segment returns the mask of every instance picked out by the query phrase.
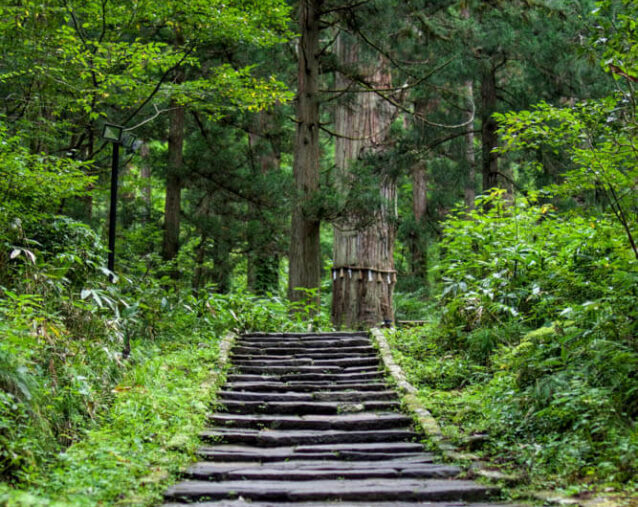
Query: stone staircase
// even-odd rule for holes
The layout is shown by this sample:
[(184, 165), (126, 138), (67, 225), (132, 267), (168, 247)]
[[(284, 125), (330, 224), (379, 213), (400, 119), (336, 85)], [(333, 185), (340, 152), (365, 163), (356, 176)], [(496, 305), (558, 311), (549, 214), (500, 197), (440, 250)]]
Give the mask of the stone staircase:
[(458, 479), (458, 467), (436, 463), (437, 457), (425, 451), (420, 441), (423, 437), (412, 428), (412, 419), (401, 412), (397, 395), (386, 382), (376, 352), (368, 336), (360, 333), (323, 333), (319, 334), (249, 334), (239, 338), (232, 350), (232, 369), (219, 396), (219, 411), (209, 415), (210, 427), (200, 435), (205, 444), (197, 452), (202, 460), (186, 471), (184, 480), (165, 492), (166, 505), (193, 503), (200, 506), (318, 506), (322, 505), (363, 506), (465, 505), (469, 502), (482, 501), (494, 493), (493, 489), (471, 481)]

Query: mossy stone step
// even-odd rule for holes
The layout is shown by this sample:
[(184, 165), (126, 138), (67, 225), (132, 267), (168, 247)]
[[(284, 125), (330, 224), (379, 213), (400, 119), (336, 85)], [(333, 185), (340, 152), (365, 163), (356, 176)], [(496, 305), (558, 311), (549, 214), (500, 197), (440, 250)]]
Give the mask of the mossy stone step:
[(328, 402), (356, 402), (375, 401), (398, 400), (398, 397), (395, 391), (385, 390), (387, 391), (366, 391), (362, 392), (354, 391), (348, 391), (326, 392), (320, 391), (308, 393), (280, 392), (271, 393), (267, 392), (227, 391), (220, 391), (218, 394), (219, 399), (224, 400), (269, 402), (303, 401), (312, 402), (310, 401)]
[(225, 389), (235, 391), (266, 392), (315, 392), (319, 391), (324, 392), (357, 391), (383, 391), (388, 389), (388, 385), (381, 382), (374, 382), (363, 383), (355, 381), (337, 382), (272, 382), (258, 381), (256, 382), (230, 382), (226, 384)]
[(414, 442), (397, 442), (395, 443), (372, 443), (303, 445), (297, 446), (265, 447), (225, 444), (203, 446), (198, 449), (198, 454), (210, 461), (245, 461), (264, 462), (294, 460), (333, 460), (337, 459), (358, 461), (362, 460), (371, 461), (405, 459), (403, 458), (419, 459), (423, 462), (433, 462), (433, 456), (424, 452), (421, 444)]
[(263, 430), (219, 427), (207, 429), (200, 433), (200, 437), (206, 441), (215, 441), (230, 444), (238, 444), (265, 447), (272, 447), (329, 444), (343, 444), (404, 442), (415, 439), (419, 435), (406, 428), (387, 429), (370, 431), (366, 430)]
[(352, 354), (375, 354), (376, 350), (371, 346), (333, 347), (318, 347), (292, 346), (286, 345), (278, 347), (274, 347), (270, 345), (248, 346), (237, 344), (233, 349), (233, 354), (256, 355), (268, 355), (277, 356), (281, 355), (286, 356), (299, 354), (311, 357), (325, 355), (329, 355), (333, 356), (343, 354), (343, 357)]
[(351, 430), (355, 431), (366, 430), (379, 430), (411, 425), (412, 421), (410, 417), (396, 412), (380, 413), (373, 413), (330, 415), (287, 415), (253, 414), (249, 415), (216, 413), (210, 415), (208, 419), (212, 424), (237, 428), (253, 428), (292, 429), (335, 430)]
[(397, 401), (366, 401), (361, 403), (343, 402), (321, 402), (317, 401), (299, 402), (276, 402), (242, 401), (226, 400), (219, 403), (227, 412), (245, 414), (253, 413), (264, 414), (295, 414), (299, 415), (312, 414), (331, 414), (352, 413), (368, 411), (384, 411), (397, 410), (401, 407)]
[(291, 357), (274, 359), (261, 357), (256, 359), (241, 359), (233, 358), (233, 366), (241, 368), (248, 366), (299, 366), (303, 365), (314, 366), (336, 366), (340, 367), (355, 366), (379, 366), (379, 359), (372, 355), (365, 357), (357, 356), (346, 358), (319, 359), (304, 357)]
[(472, 481), (431, 479), (400, 479), (325, 480), (321, 479), (310, 481), (279, 481), (267, 480), (210, 482), (193, 480), (180, 483), (170, 488), (166, 494), (167, 499), (190, 501), (204, 498), (208, 500), (240, 498), (251, 500), (291, 502), (298, 501), (391, 501), (398, 500), (425, 501), (478, 500), (483, 499), (490, 494), (492, 489)]
[(307, 462), (278, 462), (256, 465), (252, 463), (228, 463), (200, 462), (189, 468), (185, 475), (190, 479), (207, 480), (303, 480), (328, 479), (361, 479), (384, 478), (446, 478), (455, 476), (460, 472), (459, 468), (454, 466), (414, 462), (383, 462), (379, 461), (363, 462), (323, 461)]

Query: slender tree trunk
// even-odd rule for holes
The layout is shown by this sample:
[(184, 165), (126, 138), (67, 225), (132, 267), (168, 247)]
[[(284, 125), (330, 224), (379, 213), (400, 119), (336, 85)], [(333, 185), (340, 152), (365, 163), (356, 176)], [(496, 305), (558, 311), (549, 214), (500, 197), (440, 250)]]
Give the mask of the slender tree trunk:
[[(410, 244), (410, 252), (412, 263), (412, 272), (424, 285), (427, 291), (428, 268), (427, 263), (427, 236), (426, 231), (427, 195), (427, 185), (428, 181), (427, 166), (425, 160), (419, 160), (412, 168), (412, 203), (414, 223), (415, 227)], [(419, 116), (426, 116), (438, 107), (438, 100), (420, 100), (415, 103), (415, 110)], [(420, 134), (420, 139), (425, 139), (425, 133), (426, 125), (416, 117), (415, 122), (415, 127)]]
[[(358, 328), (377, 325), (381, 322), (391, 323), (394, 319), (392, 303), (392, 297), (396, 276), (393, 257), (395, 233), (391, 220), (395, 212), (396, 188), (394, 181), (384, 175), (381, 182), (380, 191), (383, 202), (380, 209), (374, 211), (371, 223), (362, 229), (357, 227), (355, 217), (346, 217), (334, 225), (334, 250), (332, 318), (334, 324), (339, 327)], [(390, 126), (396, 114), (396, 109), (374, 93), (355, 93), (338, 107), (335, 116), (335, 128), (337, 133), (348, 137), (337, 137), (335, 144), (335, 163), (342, 186), (347, 188), (352, 177), (348, 168), (362, 156), (383, 150), (386, 144)], [(342, 31), (337, 40), (335, 49), (340, 66), (349, 71), (358, 70), (363, 79), (376, 87), (385, 88), (391, 86), (391, 78), (386, 62), (378, 59), (374, 64), (362, 65), (359, 44)], [(348, 77), (337, 73), (336, 82), (338, 89), (357, 88)]]
[(499, 186), (499, 179), (498, 156), (491, 151), (498, 145), (497, 124), (492, 115), (496, 110), (496, 69), (491, 65), (483, 71), (481, 83), (481, 115), (482, 125), (481, 132), (482, 154), (482, 168), (483, 192), (487, 192), (491, 188)]
[(172, 103), (173, 110), (170, 115), (171, 122), (169, 131), (168, 148), (168, 161), (166, 181), (165, 222), (163, 249), (163, 260), (172, 260), (176, 257), (179, 247), (180, 213), (182, 182), (183, 152), (185, 108)]
[(427, 291), (428, 279), (427, 249), (428, 250), (426, 231), (427, 193), (427, 169), (424, 162), (420, 162), (412, 168), (412, 184), (413, 212), (415, 225), (415, 229), (411, 246), (411, 256), (413, 264), (413, 273), (424, 285)]
[[(476, 186), (476, 165), (474, 146), (474, 126), (471, 120), (473, 115), (472, 107), (470, 108), (466, 121), (470, 122), (465, 127), (465, 162), (467, 169), (467, 178), (464, 191), (464, 199), (466, 208), (470, 210), (475, 208)], [(468, 99), (468, 105), (472, 105), (474, 101), (473, 94), (474, 92), (472, 80), (467, 80), (464, 85)]]
[[(177, 255), (179, 248), (179, 238), (180, 226), (183, 154), (185, 116), (185, 108), (177, 104), (175, 100), (171, 100), (170, 123), (168, 141), (168, 160), (166, 182), (165, 217), (165, 224), (163, 246), (163, 258), (168, 261), (173, 260)], [(176, 83), (182, 83), (185, 78), (184, 71), (180, 68), (176, 77)], [(183, 43), (183, 36), (178, 28), (176, 32), (176, 45)], [(172, 270), (171, 277), (175, 279), (179, 276), (178, 270)]]
[(231, 286), (231, 276), (233, 267), (230, 261), (231, 246), (227, 238), (222, 235), (218, 235), (214, 241), (212, 251), (213, 267), (211, 275), (213, 283), (216, 285), (216, 292), (224, 294), (230, 292)]
[[(249, 290), (259, 295), (264, 295), (268, 292), (273, 292), (278, 288), (279, 278), (279, 266), (280, 258), (275, 231), (271, 229), (262, 231), (249, 237), (250, 251), (248, 257), (247, 280)], [(264, 175), (278, 170), (280, 166), (280, 156), (272, 143), (266, 139), (267, 134), (273, 129), (271, 112), (263, 110), (256, 116), (255, 131), (249, 135), (249, 142), (255, 162), (255, 170)]]
[(151, 151), (146, 143), (142, 145), (140, 152), (139, 152), (142, 160), (141, 167), (142, 189), (141, 187), (142, 199), (146, 208), (144, 218), (145, 223), (151, 219), (152, 203), (151, 169), (148, 160)]
[[(465, 91), (469, 108), (466, 121), (470, 122), (465, 126), (465, 162), (467, 170), (467, 177), (464, 192), (464, 199), (465, 205), (468, 210), (474, 209), (475, 205), (476, 187), (476, 175), (474, 143), (474, 122), (472, 121), (474, 113), (474, 85), (472, 79), (467, 79), (464, 84)], [(461, 10), (461, 17), (464, 19), (470, 19), (471, 13), (469, 3), (466, 3)]]
[(288, 295), (291, 302), (305, 299), (306, 295), (302, 289), (317, 289), (317, 302), (320, 283), (320, 222), (316, 217), (308, 215), (303, 206), (319, 188), (319, 104), (318, 100), (320, 11), (324, 0), (301, 0), (299, 7), (299, 23), (301, 35), (298, 51), (298, 85), (296, 117), (297, 121), (293, 168), (296, 193), (292, 215), (291, 236), (289, 255), (289, 278)]

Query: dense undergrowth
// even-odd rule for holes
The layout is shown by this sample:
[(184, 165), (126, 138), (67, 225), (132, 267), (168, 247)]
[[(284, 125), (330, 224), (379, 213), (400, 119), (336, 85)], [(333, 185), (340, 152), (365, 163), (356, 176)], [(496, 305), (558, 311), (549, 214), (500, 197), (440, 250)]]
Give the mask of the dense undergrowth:
[(606, 215), (585, 216), (569, 212), (557, 213), (551, 205), (525, 200), (510, 205), (497, 193), (484, 199), (479, 210), (454, 215), (445, 222), (439, 271), (442, 282), (439, 303), (430, 310), (431, 321), (425, 326), (388, 333), (396, 355), (449, 437), (460, 446), (470, 446), (471, 434), (489, 434), (480, 452), (495, 464), (523, 474), (523, 481), (539, 486), (561, 486), (577, 492), (604, 486), (634, 491), (638, 469), (638, 343), (638, 264), (626, 243), (624, 232), (615, 217)]
[(312, 308), (300, 303), (291, 317), (289, 304), (275, 296), (261, 299), (243, 292), (224, 295), (215, 293), (212, 287), (201, 288), (196, 294), (186, 286), (131, 264), (133, 256), (121, 258), (125, 273), (139, 273), (111, 282), (104, 265), (105, 249), (98, 235), (85, 224), (54, 214), (61, 201), (71, 196), (82, 197), (87, 180), (76, 167), (31, 157), (11, 139), (4, 139), (0, 152), (1, 190), (5, 198), (0, 205), (0, 436), (0, 504), (23, 505), (151, 504), (178, 468), (191, 458), (198, 429), (201, 425), (215, 389), (207, 383), (217, 367), (217, 342), (227, 331), (306, 329), (311, 320), (317, 327), (327, 320), (324, 312), (310, 316)]

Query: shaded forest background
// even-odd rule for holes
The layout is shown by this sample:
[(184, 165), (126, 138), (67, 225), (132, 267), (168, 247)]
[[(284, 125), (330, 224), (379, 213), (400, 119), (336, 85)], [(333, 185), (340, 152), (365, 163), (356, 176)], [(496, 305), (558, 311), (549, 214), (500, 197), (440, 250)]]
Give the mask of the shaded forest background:
[[(397, 356), (452, 440), (462, 447), (477, 433), (489, 434), (480, 452), (497, 467), (518, 471), (522, 485), (566, 488), (566, 492), (634, 491), (638, 461), (638, 345), (636, 341), (638, 310), (638, 155), (635, 87), (638, 80), (638, 8), (632, 0), (578, 1), (367, 0), (121, 1), (100, 0), (47, 2), (24, 0), (0, 3), (0, 477), (0, 495), (79, 495), (92, 501), (112, 501), (125, 490), (146, 489), (151, 500), (192, 450), (177, 431), (203, 422), (206, 396), (193, 394), (216, 356), (215, 342), (225, 331), (356, 328), (404, 320), (417, 326), (388, 333)], [(104, 123), (120, 124), (144, 143), (136, 153), (120, 148), (120, 180), (114, 274), (106, 270), (111, 147), (101, 136)], [(168, 474), (140, 485), (150, 466)], [(163, 435), (151, 443), (139, 439), (141, 431)], [(93, 472), (69, 472), (88, 460)]]

